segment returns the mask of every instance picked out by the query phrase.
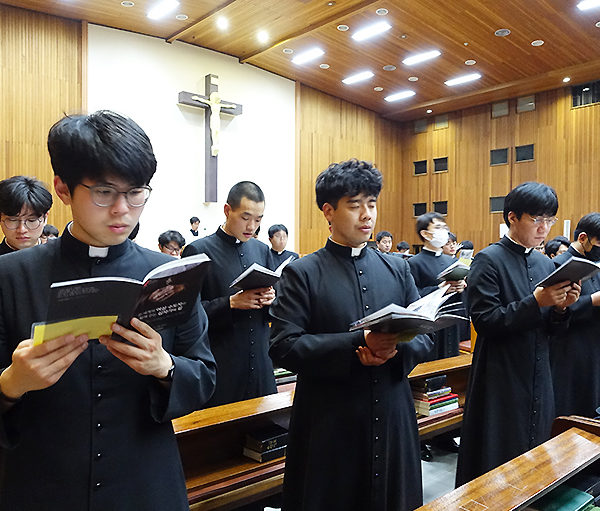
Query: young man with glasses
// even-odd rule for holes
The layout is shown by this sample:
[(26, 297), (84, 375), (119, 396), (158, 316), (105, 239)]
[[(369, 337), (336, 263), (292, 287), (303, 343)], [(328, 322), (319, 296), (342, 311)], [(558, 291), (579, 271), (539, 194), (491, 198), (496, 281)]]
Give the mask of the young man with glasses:
[(0, 245), (0, 255), (6, 254), (37, 245), (42, 234), (48, 214), (53, 202), (52, 196), (41, 181), (31, 177), (18, 176), (13, 177), (0, 181), (0, 227), (4, 235), (4, 239)]
[(169, 230), (160, 234), (158, 240), (158, 245), (160, 252), (176, 257), (179, 257), (181, 251), (185, 245), (185, 240), (183, 236), (177, 231), (173, 230)]
[(461, 485), (518, 456), (549, 439), (552, 421), (556, 416), (549, 355), (551, 340), (560, 335), (568, 326), (570, 318), (569, 307), (577, 301), (581, 288), (577, 283), (564, 282), (545, 288), (535, 286), (555, 269), (552, 260), (533, 249), (545, 239), (556, 220), (558, 201), (555, 191), (543, 183), (525, 182), (514, 189), (505, 197), (504, 220), (509, 229), (506, 236), (478, 253), (472, 262), (467, 291), (470, 315), (478, 335), (469, 380), (457, 470), (457, 485)]
[(200, 306), (179, 326), (156, 331), (135, 318), (127, 328), (114, 324), (112, 330), (126, 340), (127, 344), (102, 335), (99, 339), (68, 335), (34, 346), (30, 336), (31, 324), (45, 320), (50, 286), (54, 282), (102, 276), (142, 279), (150, 269), (172, 259), (166, 255), (139, 247), (127, 238), (137, 223), (150, 192), (149, 182), (157, 166), (148, 136), (131, 120), (107, 111), (61, 119), (50, 130), (48, 142), (57, 196), (71, 209), (73, 220), (58, 241), (0, 257), (0, 409), (0, 508), (62, 510), (102, 509), (189, 510), (185, 482), (171, 420), (201, 408), (214, 390), (215, 364), (208, 345), (206, 316)]

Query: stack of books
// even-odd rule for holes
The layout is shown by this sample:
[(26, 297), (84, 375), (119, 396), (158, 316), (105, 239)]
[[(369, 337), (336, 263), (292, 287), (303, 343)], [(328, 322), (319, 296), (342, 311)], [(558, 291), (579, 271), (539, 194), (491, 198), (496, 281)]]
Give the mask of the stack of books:
[(446, 374), (417, 380), (411, 382), (411, 386), (415, 405), (415, 410), (419, 416), (431, 416), (457, 409), (459, 408), (458, 395), (452, 392), (451, 387), (446, 385)]
[(286, 452), (288, 434), (288, 430), (276, 424), (271, 424), (246, 434), (245, 439), (245, 445), (243, 449), (243, 455), (259, 462), (267, 462), (285, 456)]

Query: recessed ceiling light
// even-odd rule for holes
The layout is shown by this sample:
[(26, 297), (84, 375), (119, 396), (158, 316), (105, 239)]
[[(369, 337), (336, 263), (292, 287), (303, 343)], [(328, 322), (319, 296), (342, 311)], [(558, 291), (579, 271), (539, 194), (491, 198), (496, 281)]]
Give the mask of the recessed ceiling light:
[(292, 63), (300, 65), (313, 60), (321, 56), (325, 53), (322, 49), (316, 47), (299, 54), (292, 59)]
[(377, 92), (379, 92), (383, 91), (383, 87), (377, 86), (376, 88), (375, 86), (373, 90)]
[(464, 42), (463, 44), (464, 46), (468, 46), (470, 44), (468, 42)]
[(595, 23), (595, 26), (598, 28), (600, 28), (600, 21), (599, 21)]
[(397, 69), (396, 66), (392, 65), (384, 65), (382, 69), (386, 71), (393, 71)]
[(159, 19), (165, 16), (179, 6), (179, 1), (175, 0), (163, 0), (149, 11), (147, 15), (148, 18), (155, 20)]
[(175, 16), (176, 19), (180, 21), (184, 21), (188, 19), (188, 16), (184, 14), (179, 14)]
[(347, 31), (349, 30), (349, 26), (344, 24), (341, 24), (337, 26), (337, 30), (342, 31)]
[(294, 50), (290, 48), (285, 48), (281, 51), (285, 54), (293, 54), (294, 52)]
[(263, 44), (269, 41), (269, 37), (268, 33), (264, 30), (261, 30), (257, 32), (257, 40), (262, 44)]
[(385, 8), (378, 8), (375, 12), (377, 15), (382, 16), (387, 15), (389, 11)]
[(477, 73), (473, 73), (471, 74), (465, 75), (452, 79), (448, 80), (444, 82), (447, 86), (453, 86), (473, 81), (478, 79), (481, 78), (481, 74)]
[(336, 5), (336, 1), (330, 0), (332, 1), (328, 1), (326, 5), (329, 6), (334, 6)]
[(389, 23), (385, 21), (381, 21), (373, 24), (355, 32), (352, 36), (353, 39), (357, 41), (362, 41), (370, 38), (380, 34), (387, 31), (393, 27)]
[(342, 80), (343, 83), (348, 85), (356, 83), (372, 78), (374, 75), (374, 73), (368, 70), (357, 73), (357, 74), (348, 77)]
[(412, 65), (428, 60), (435, 58), (441, 55), (441, 51), (437, 50), (430, 51), (408, 57), (401, 62), (406, 65)]
[(410, 76), (409, 78), (408, 76), (408, 81), (415, 82), (419, 80), (419, 78), (415, 76)]
[(221, 30), (227, 30), (229, 26), (229, 22), (227, 18), (223, 16), (219, 16), (216, 21), (216, 23), (217, 27)]
[(427, 109), (426, 112), (427, 114), (431, 114), (433, 112), (432, 109)]
[(539, 39), (531, 42), (531, 45), (535, 47), (538, 47), (543, 45), (544, 43), (544, 41), (540, 39)]
[(322, 69), (329, 69), (330, 67), (330, 65), (325, 63), (323, 63), (318, 66)]
[(465, 65), (470, 66), (474, 65), (476, 64), (476, 60), (472, 59), (470, 59), (465, 61)]
[(589, 87), (586, 87), (582, 89), (583, 92), (587, 92), (591, 90), (590, 89)]
[(408, 37), (408, 35), (407, 34), (403, 34), (399, 37), (402, 39), (407, 39)]
[(571, 81), (571, 78), (569, 77), (564, 77), (562, 81), (565, 83), (567, 83)]
[(509, 35), (510, 35), (511, 31), (508, 29), (499, 29), (494, 32), (495, 36), (501, 37), (505, 37)]
[(386, 101), (391, 102), (397, 101), (402, 99), (406, 99), (415, 95), (416, 94), (414, 91), (410, 90), (407, 90), (396, 93), (395, 93), (384, 98)]
[(133, 1), (127, 0), (125, 0), (121, 2), (121, 5), (124, 7), (133, 7), (135, 5)]
[(581, 10), (586, 10), (591, 9), (596, 7), (600, 7), (600, 0), (583, 0), (577, 4), (577, 8)]

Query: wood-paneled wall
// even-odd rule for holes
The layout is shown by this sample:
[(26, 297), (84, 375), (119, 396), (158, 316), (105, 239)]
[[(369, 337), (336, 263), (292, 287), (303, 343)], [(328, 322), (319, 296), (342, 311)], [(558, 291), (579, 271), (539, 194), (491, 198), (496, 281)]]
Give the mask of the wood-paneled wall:
[[(49, 190), (53, 191), (53, 175), (46, 146), (48, 130), (65, 113), (77, 113), (83, 109), (82, 80), (86, 50), (81, 23), (7, 6), (0, 3), (0, 179), (18, 175), (35, 176), (46, 184)], [(54, 203), (49, 216), (49, 222), (61, 230), (70, 219), (69, 211), (54, 194)]]
[[(314, 182), (316, 175), (330, 163), (354, 156), (375, 162), (384, 175), (384, 188), (379, 203), (379, 215), (376, 230), (385, 229), (394, 233), (394, 243), (404, 239), (412, 245), (420, 242), (414, 228), (413, 203), (426, 202), (432, 211), (434, 201), (448, 201), (447, 221), (460, 240), (471, 239), (477, 251), (498, 239), (502, 213), (490, 213), (490, 197), (506, 195), (517, 184), (529, 180), (545, 182), (556, 189), (559, 199), (559, 222), (552, 228), (549, 238), (563, 233), (563, 220), (571, 219), (571, 235), (579, 218), (588, 212), (600, 210), (600, 104), (572, 109), (569, 87), (536, 94), (536, 110), (516, 114), (516, 100), (509, 100), (509, 116), (492, 119), (491, 104), (450, 113), (447, 128), (435, 129), (433, 117), (429, 119), (427, 132), (415, 134), (412, 122), (398, 125), (382, 119), (376, 114), (301, 85), (297, 89), (299, 136), (298, 152), (299, 220), (299, 252), (307, 253), (321, 247), (327, 234), (327, 226), (314, 202)], [(534, 144), (534, 161), (515, 163), (515, 146)], [(490, 167), (490, 149), (509, 148), (509, 164)], [(433, 158), (448, 157), (448, 172), (433, 173)], [(428, 160), (428, 174), (415, 176), (413, 161)]]
[[(314, 191), (316, 176), (333, 162), (338, 162), (353, 158), (374, 162), (384, 175), (384, 191), (380, 201), (379, 218), (394, 218), (394, 225), (401, 226), (400, 205), (403, 199), (394, 192), (400, 189), (401, 175), (393, 170), (399, 166), (401, 159), (398, 124), (382, 119), (375, 113), (342, 100), (320, 92), (298, 83), (296, 90), (297, 102), (297, 166), (298, 210), (296, 231), (299, 238), (296, 245), (302, 255), (315, 251), (323, 246), (329, 234), (327, 223), (317, 205)], [(384, 224), (378, 219), (377, 228)]]

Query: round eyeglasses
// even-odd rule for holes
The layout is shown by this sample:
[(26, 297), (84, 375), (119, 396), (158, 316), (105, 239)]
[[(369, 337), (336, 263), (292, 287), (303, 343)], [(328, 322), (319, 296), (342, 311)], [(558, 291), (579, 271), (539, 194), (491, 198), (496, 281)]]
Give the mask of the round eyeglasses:
[(80, 183), (80, 185), (90, 190), (90, 195), (93, 203), (98, 206), (103, 207), (108, 207), (114, 205), (120, 195), (124, 195), (126, 199), (127, 203), (130, 207), (141, 207), (146, 203), (152, 190), (150, 186), (134, 187), (125, 192), (119, 191), (115, 187), (108, 185), (91, 185), (91, 186)]
[(21, 224), (25, 225), (26, 229), (32, 231), (36, 229), (43, 223), (44, 219), (43, 217), (33, 219), (33, 218), (26, 219), (7, 217), (2, 220), (2, 222), (8, 230), (16, 230)]
[(551, 227), (558, 221), (558, 217), (552, 217), (536, 216), (530, 215), (533, 221), (533, 223), (537, 226), (544, 224), (549, 227)]

